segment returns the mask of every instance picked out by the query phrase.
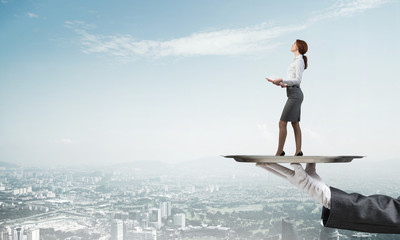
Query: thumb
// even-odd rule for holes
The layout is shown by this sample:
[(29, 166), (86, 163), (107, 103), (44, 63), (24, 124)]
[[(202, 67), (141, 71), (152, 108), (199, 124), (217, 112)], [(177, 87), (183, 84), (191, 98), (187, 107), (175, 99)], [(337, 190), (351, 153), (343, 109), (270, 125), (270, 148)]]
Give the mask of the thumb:
[(297, 179), (305, 179), (307, 176), (308, 175), (303, 168), (301, 164), (297, 163), (291, 163), (292, 168), (293, 166), (294, 172), (296, 174), (294, 174)]

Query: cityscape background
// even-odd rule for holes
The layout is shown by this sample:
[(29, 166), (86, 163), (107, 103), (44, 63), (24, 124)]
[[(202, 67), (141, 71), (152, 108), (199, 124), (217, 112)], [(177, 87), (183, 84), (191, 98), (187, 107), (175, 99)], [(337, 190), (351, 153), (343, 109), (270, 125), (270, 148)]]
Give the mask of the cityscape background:
[[(400, 128), (390, 122), (399, 118), (397, 93), (400, 83), (396, 80), (400, 49), (397, 41), (400, 37), (400, 2), (396, 0), (254, 1), (225, 0), (219, 1), (101, 1), (0, 0), (0, 239), (281, 239), (287, 237), (302, 239), (397, 239), (396, 235), (374, 235), (322, 228), (319, 222), (322, 207), (284, 181), (250, 164), (237, 163), (220, 155), (245, 154), (274, 154), (277, 146), (278, 120), (286, 99), (285, 90), (268, 83), (264, 77), (285, 77), (287, 68), (293, 59), (290, 47), (297, 38), (308, 42), (309, 68), (304, 72), (302, 86), (305, 97), (302, 108), (303, 152), (307, 155), (362, 155), (368, 157), (345, 164), (319, 164), (319, 172), (327, 184), (351, 192), (397, 196), (400, 192), (397, 177)], [(294, 154), (293, 132), (289, 131), (285, 150), (288, 155)]]
[[(322, 227), (320, 221), (321, 205), (313, 200), (286, 181), (268, 173), (263, 169), (255, 167), (253, 163), (240, 163), (220, 157), (212, 159), (202, 159), (176, 164), (169, 164), (153, 161), (141, 161), (130, 163), (110, 165), (104, 168), (83, 167), (69, 168), (25, 168), (2, 162), (0, 170), (0, 240), (27, 239), (31, 240), (44, 239), (113, 239), (123, 240), (140, 239), (144, 240), (181, 239), (272, 239), (276, 240), (283, 239), (329, 240), (352, 239), (397, 240), (400, 236), (391, 234), (370, 234)], [(357, 192), (365, 194), (382, 194), (397, 197), (400, 190), (397, 180), (400, 161), (392, 160), (373, 162), (366, 159), (359, 159), (349, 163), (327, 163), (318, 165), (318, 172), (329, 185), (351, 192)]]

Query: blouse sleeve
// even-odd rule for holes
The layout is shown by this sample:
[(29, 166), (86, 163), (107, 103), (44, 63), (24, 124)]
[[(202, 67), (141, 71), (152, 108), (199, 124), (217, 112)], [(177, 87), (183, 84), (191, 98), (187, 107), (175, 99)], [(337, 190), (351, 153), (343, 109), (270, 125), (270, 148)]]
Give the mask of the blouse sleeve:
[(283, 79), (282, 83), (289, 85), (300, 85), (302, 78), (302, 76), (304, 69), (305, 66), (304, 61), (300, 56), (297, 60), (296, 58), (295, 67), (295, 78), (291, 79)]

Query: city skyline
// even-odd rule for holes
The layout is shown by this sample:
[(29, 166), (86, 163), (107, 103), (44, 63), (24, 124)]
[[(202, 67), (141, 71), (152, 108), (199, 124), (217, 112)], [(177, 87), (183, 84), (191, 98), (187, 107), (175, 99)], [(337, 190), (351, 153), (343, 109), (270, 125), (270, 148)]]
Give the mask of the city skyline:
[[(305, 155), (365, 155), (370, 161), (397, 158), (399, 128), (391, 126), (388, 121), (399, 117), (396, 96), (400, 83), (396, 81), (399, 50), (397, 41), (400, 31), (395, 26), (399, 21), (400, 2), (391, 0), (341, 0), (300, 2), (296, 1), (274, 2), (256, 1), (251, 4), (242, 1), (162, 2), (156, 1), (140, 2), (122, 1), (117, 4), (104, 1), (24, 1), (2, 0), (0, 4), (0, 148), (0, 160), (26, 166), (101, 165), (142, 160), (155, 160), (174, 163), (229, 154), (274, 154), (277, 146), (278, 120), (286, 98), (285, 91), (266, 82), (266, 76), (285, 76), (287, 67), (294, 58), (289, 46), (297, 39), (305, 39), (309, 45), (309, 67), (304, 73), (302, 85), (305, 96), (302, 113), (303, 145)], [(289, 155), (295, 152), (290, 130), (286, 150)]]
[[(248, 165), (249, 171), (243, 171), (243, 168), (236, 168), (230, 173), (215, 171), (201, 171), (197, 168), (166, 168), (156, 171), (150, 166), (128, 166), (122, 165), (117, 168), (89, 168), (85, 169), (73, 168), (43, 168), (5, 167), (0, 168), (0, 239), (17, 239), (22, 236), (46, 240), (75, 238), (90, 239), (150, 239), (154, 240), (181, 239), (278, 239), (285, 234), (294, 232), (300, 238), (313, 240), (346, 239), (363, 236), (378, 240), (399, 239), (399, 236), (391, 234), (371, 234), (326, 228), (320, 224), (320, 216), (322, 206), (286, 181), (266, 174)], [(348, 190), (370, 194), (398, 195), (399, 189), (398, 184), (392, 184), (397, 178), (396, 166), (385, 174), (379, 174), (375, 168), (357, 175), (356, 179), (346, 169), (335, 178), (334, 185)], [(334, 171), (337, 164), (332, 165), (323, 171)], [(377, 180), (365, 184), (372, 178)]]

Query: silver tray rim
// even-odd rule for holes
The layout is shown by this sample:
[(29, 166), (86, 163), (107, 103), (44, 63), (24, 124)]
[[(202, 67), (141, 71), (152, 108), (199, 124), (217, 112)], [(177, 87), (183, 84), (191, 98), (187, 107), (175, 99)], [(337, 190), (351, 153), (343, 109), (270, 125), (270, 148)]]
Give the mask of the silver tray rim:
[(350, 162), (354, 159), (360, 159), (366, 156), (349, 155), (335, 156), (284, 156), (262, 155), (222, 155), (226, 158), (232, 158), (236, 160), (234, 161), (241, 162), (250, 162), (273, 163), (343, 163)]

